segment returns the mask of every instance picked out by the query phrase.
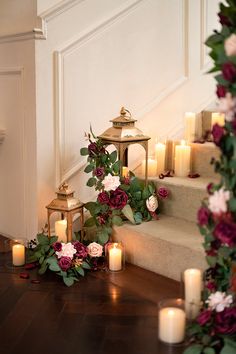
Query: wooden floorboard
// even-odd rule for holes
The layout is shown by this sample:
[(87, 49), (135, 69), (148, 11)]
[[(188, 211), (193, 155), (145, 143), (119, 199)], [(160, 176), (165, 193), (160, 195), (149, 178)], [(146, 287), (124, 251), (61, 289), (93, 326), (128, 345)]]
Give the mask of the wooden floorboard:
[[(168, 346), (158, 341), (158, 331), (157, 304), (161, 299), (169, 297), (180, 297), (180, 287), (179, 283), (132, 265), (127, 265), (125, 270), (116, 274), (103, 271), (89, 273), (72, 287), (67, 288), (56, 274), (50, 273), (40, 277), (34, 271), (30, 271), (30, 279), (23, 280), (19, 276), (20, 269), (14, 270), (6, 266), (4, 253), (0, 253), (0, 354), (73, 354), (119, 354), (179, 354), (183, 352), (183, 346)], [(40, 284), (33, 284), (29, 281), (36, 278), (40, 279)]]

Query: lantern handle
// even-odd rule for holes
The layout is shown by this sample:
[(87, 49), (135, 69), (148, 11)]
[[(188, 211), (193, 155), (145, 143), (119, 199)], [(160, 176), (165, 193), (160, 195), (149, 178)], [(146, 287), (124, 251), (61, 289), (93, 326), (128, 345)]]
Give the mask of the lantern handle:
[(67, 191), (69, 186), (67, 182), (63, 182), (59, 187), (59, 189), (58, 187), (59, 191)]
[[(122, 107), (120, 111), (120, 115), (124, 118), (128, 120), (130, 120), (132, 117), (131, 112), (123, 107)], [(130, 114), (128, 115), (130, 116), (126, 116), (126, 113)]]

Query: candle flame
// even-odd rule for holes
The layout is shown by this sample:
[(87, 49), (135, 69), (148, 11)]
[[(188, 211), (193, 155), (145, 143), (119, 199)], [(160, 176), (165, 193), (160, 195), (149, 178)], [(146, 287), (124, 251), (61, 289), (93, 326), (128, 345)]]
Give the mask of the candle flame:
[(118, 247), (118, 243), (113, 243), (113, 248), (117, 248)]
[(185, 146), (186, 144), (185, 140), (181, 140), (181, 146)]

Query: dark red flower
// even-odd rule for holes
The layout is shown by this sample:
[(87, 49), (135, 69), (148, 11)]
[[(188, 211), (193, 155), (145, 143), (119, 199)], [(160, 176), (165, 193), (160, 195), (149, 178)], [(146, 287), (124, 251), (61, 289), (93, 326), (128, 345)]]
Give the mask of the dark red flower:
[(206, 189), (207, 189), (208, 194), (212, 195), (214, 193), (213, 186), (214, 188), (214, 184), (212, 183), (210, 183), (208, 184)]
[(236, 332), (236, 307), (232, 307), (234, 308), (225, 308), (224, 311), (216, 313), (215, 320), (215, 329), (217, 333), (222, 334), (235, 334)]
[(212, 132), (213, 139), (215, 144), (218, 146), (220, 145), (222, 137), (224, 136), (224, 128), (218, 124), (217, 123), (213, 125)]
[(98, 178), (103, 178), (105, 173), (105, 171), (103, 167), (97, 167), (94, 171), (94, 175)]
[(100, 204), (108, 204), (109, 202), (109, 196), (107, 192), (103, 191), (104, 192), (99, 193), (97, 199)]
[(201, 207), (198, 211), (197, 217), (198, 221), (198, 224), (202, 226), (205, 225), (207, 225), (209, 221), (210, 213), (209, 209), (205, 207)]
[(99, 150), (96, 143), (94, 142), (90, 143), (88, 146), (89, 156), (93, 157), (95, 155), (99, 152)]
[(82, 242), (76, 241), (72, 243), (74, 244), (73, 245), (77, 252), (76, 255), (77, 256), (80, 258), (86, 258), (88, 253), (87, 250), (86, 246), (81, 243)]
[(207, 289), (211, 291), (211, 292), (216, 290), (216, 285), (214, 281), (209, 281), (208, 283), (207, 281), (206, 287)]
[(106, 219), (105, 215), (99, 215), (97, 218), (98, 221), (100, 225), (104, 225), (106, 223)]
[(223, 25), (230, 27), (228, 26), (232, 26), (232, 23), (230, 19), (225, 15), (220, 12), (218, 13), (219, 21), (223, 27)]
[(111, 191), (109, 204), (111, 208), (116, 209), (121, 209), (127, 204), (128, 200), (128, 195), (122, 189), (118, 188), (114, 191)]
[(167, 188), (163, 187), (160, 187), (157, 192), (159, 197), (163, 199), (165, 199), (169, 196), (169, 192)]
[(124, 181), (122, 182), (126, 185), (129, 185), (130, 183), (130, 177), (124, 177)]
[(215, 237), (217, 239), (223, 243), (223, 244), (227, 244), (228, 246), (232, 246), (236, 245), (236, 224), (232, 222), (228, 222), (223, 220), (221, 220), (216, 226), (213, 232), (213, 234)]
[(54, 242), (52, 246), (55, 252), (57, 252), (55, 251), (60, 252), (62, 250), (62, 246), (61, 242), (55, 242), (55, 244)]
[(71, 264), (72, 261), (70, 257), (63, 257), (65, 256), (61, 257), (59, 261), (58, 260), (59, 267), (63, 270), (61, 271), (66, 271), (70, 268)]
[(219, 99), (220, 98), (225, 97), (225, 96), (227, 92), (227, 88), (225, 86), (221, 85), (217, 85), (217, 88), (216, 93)]
[(223, 64), (222, 69), (222, 74), (225, 80), (230, 81), (228, 82), (233, 82), (236, 77), (236, 69), (235, 65), (231, 62), (227, 62)]
[(197, 319), (197, 323), (198, 322), (200, 326), (204, 326), (206, 323), (210, 322), (212, 314), (212, 311), (210, 310), (204, 310), (198, 315)]

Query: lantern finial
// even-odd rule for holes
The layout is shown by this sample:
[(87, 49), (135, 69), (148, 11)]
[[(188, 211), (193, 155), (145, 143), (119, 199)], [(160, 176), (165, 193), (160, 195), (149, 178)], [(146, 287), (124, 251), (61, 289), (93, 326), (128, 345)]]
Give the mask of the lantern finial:
[[(122, 107), (120, 111), (120, 116), (128, 120), (131, 119), (131, 114), (129, 110), (125, 109), (125, 107)], [(128, 117), (126, 114), (127, 112), (129, 115)]]

